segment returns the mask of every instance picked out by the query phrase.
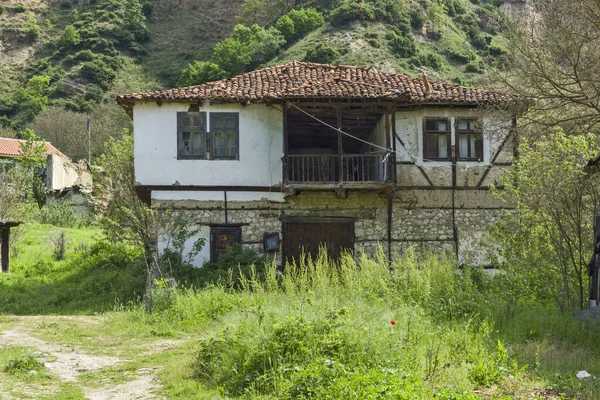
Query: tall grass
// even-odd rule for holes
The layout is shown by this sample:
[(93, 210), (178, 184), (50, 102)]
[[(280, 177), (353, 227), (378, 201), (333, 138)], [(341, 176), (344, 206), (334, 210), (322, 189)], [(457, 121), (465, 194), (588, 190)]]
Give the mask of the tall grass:
[[(460, 270), (450, 257), (419, 256), (411, 250), (390, 264), (381, 251), (374, 257), (343, 255), (338, 263), (321, 254), (315, 259), (304, 259), (281, 272), (272, 264), (252, 269), (236, 281), (199, 290), (174, 291), (162, 297), (162, 303), (151, 316), (140, 310), (112, 317), (137, 319), (152, 327), (151, 335), (174, 335), (178, 332), (198, 333), (200, 340), (187, 374), (176, 377), (170, 371), (169, 384), (174, 394), (193, 397), (211, 393), (216, 396), (252, 398), (443, 398), (462, 399), (477, 398), (477, 388), (496, 398), (530, 398), (540, 391), (576, 393), (592, 390), (591, 398), (600, 392), (572, 379), (556, 378), (573, 376), (582, 365), (552, 363), (549, 355), (559, 339), (561, 348), (590, 349), (590, 355), (584, 358), (588, 372), (600, 375), (600, 368), (593, 355), (598, 355), (590, 338), (600, 330), (588, 327), (592, 334), (581, 334), (568, 316), (554, 317), (552, 313), (538, 314), (537, 321), (527, 316), (534, 308), (524, 306), (507, 319), (503, 311), (502, 280), (490, 280), (477, 270)], [(531, 333), (534, 322), (538, 333)]]

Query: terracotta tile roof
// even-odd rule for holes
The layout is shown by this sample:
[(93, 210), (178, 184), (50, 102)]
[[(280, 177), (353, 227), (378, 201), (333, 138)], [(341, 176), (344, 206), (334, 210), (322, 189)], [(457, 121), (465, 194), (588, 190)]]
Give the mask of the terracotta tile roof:
[(201, 85), (142, 93), (133, 93), (117, 96), (118, 103), (127, 103), (137, 100), (186, 101), (213, 100), (229, 102), (264, 101), (272, 99), (313, 98), (342, 98), (396, 100), (410, 103), (481, 104), (501, 103), (515, 101), (517, 97), (488, 90), (471, 88), (444, 82), (429, 82), (431, 90), (427, 90), (427, 84), (424, 80), (397, 73), (384, 73), (372, 68), (345, 66), (336, 66), (295, 61), (291, 63), (269, 67), (239, 75), (233, 78), (206, 83)]
[[(0, 138), (0, 158), (13, 157), (19, 157), (23, 155), (21, 148), (21, 143), (25, 143), (27, 141), (23, 140), (10, 138)], [(47, 149), (46, 154), (57, 154), (62, 156), (68, 158), (50, 143), (46, 142), (45, 144)]]

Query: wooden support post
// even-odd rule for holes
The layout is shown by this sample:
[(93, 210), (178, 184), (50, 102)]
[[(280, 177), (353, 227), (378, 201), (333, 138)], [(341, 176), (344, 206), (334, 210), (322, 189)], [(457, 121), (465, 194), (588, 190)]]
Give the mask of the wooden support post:
[(343, 152), (342, 135), (341, 131), (343, 127), (342, 126), (342, 111), (340, 107), (337, 107), (337, 126), (338, 130), (337, 134), (338, 148), (339, 173), (338, 177), (340, 185), (343, 180), (343, 163), (342, 158)]
[(283, 155), (284, 153), (282, 167), (283, 165), (283, 180), (284, 184), (289, 181), (288, 170), (288, 151), (289, 153), (288, 144), (288, 106), (287, 102), (284, 102), (282, 112), (283, 110)]
[(10, 228), (6, 227), (1, 229), (1, 251), (0, 249), (1, 254), (2, 272), (6, 273), (10, 272), (10, 261), (9, 248), (10, 244), (9, 240), (10, 236)]

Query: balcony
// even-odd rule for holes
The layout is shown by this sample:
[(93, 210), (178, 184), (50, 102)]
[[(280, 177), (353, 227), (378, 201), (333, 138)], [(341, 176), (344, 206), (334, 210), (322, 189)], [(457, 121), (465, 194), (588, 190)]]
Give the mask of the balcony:
[(289, 186), (296, 188), (337, 188), (341, 187), (348, 188), (382, 188), (393, 184), (393, 158), (383, 151), (377, 153), (355, 154), (346, 154), (341, 156), (341, 163), (339, 155), (326, 154), (318, 155), (288, 155), (284, 163), (285, 182)]

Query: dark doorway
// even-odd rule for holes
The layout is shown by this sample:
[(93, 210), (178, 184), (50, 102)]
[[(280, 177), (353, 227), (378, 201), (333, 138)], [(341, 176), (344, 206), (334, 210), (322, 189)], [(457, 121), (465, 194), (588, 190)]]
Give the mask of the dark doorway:
[(284, 261), (291, 262), (293, 258), (297, 263), (303, 253), (313, 258), (317, 257), (320, 247), (325, 248), (329, 257), (333, 259), (337, 259), (345, 249), (354, 250), (354, 220), (349, 218), (322, 218), (318, 219), (308, 219), (283, 221), (283, 241)]

